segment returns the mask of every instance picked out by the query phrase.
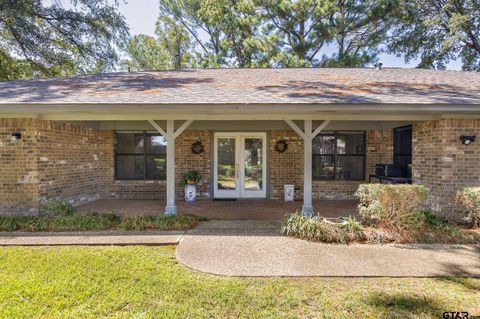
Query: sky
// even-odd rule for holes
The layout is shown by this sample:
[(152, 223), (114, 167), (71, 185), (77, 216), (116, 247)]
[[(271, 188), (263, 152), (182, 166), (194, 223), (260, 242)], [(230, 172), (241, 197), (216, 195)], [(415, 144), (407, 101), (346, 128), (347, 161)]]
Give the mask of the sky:
[[(155, 23), (159, 13), (159, 7), (158, 0), (131, 0), (128, 2), (120, 2), (119, 10), (125, 18), (130, 28), (130, 32), (132, 35), (139, 34), (153, 35), (155, 27)], [(385, 54), (381, 54), (379, 57), (379, 62), (383, 63), (383, 67), (405, 67), (414, 68), (418, 63), (418, 61), (411, 61), (407, 65), (404, 61), (402, 57), (397, 57), (393, 55)], [(461, 61), (452, 61), (447, 67), (448, 69), (455, 70), (461, 70)], [(332, 48), (326, 48), (321, 54), (328, 54), (332, 52)]]

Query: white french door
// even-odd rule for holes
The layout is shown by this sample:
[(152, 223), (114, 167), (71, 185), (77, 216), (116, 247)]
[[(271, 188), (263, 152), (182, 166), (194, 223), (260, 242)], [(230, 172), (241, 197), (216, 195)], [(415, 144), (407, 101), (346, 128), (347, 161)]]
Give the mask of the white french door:
[(214, 133), (214, 198), (266, 198), (266, 133)]

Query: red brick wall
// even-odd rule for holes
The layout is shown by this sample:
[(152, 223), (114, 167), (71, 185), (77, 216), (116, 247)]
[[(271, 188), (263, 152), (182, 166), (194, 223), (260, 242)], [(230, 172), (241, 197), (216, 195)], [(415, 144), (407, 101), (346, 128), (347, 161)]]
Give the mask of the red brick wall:
[[(36, 120), (32, 119), (25, 120), (19, 119), (8, 119), (0, 118), (0, 214), (36, 213), (38, 208), (38, 178), (36, 146), (37, 140)], [(11, 142), (11, 132), (17, 132), (22, 134), (22, 139), (17, 142)]]
[[(0, 207), (1, 213), (37, 213), (39, 205), (51, 199), (64, 199), (74, 204), (78, 204), (100, 198), (104, 195), (106, 183), (111, 177), (113, 173), (113, 168), (110, 164), (113, 157), (113, 131), (102, 131), (55, 122), (32, 119), (1, 119), (2, 162), (0, 168)], [(16, 143), (10, 142), (10, 135), (13, 131), (22, 133), (22, 139)]]
[[(295, 185), (295, 196), (297, 199), (302, 198), (303, 194), (303, 139), (294, 132), (292, 131), (270, 131), (269, 152), (269, 159), (270, 193), (270, 197), (274, 199), (284, 198), (284, 184), (291, 184)], [(288, 147), (286, 151), (282, 153), (275, 151), (275, 145), (280, 140), (286, 140)]]
[(393, 163), (393, 129), (387, 129), (385, 130), (375, 130), (366, 132), (366, 177), (371, 174), (375, 174), (375, 164), (389, 164)]
[[(184, 191), (180, 184), (182, 178), (185, 173), (190, 170), (197, 170), (201, 176), (201, 182), (198, 186), (197, 191), (197, 195), (203, 198), (209, 198), (211, 175), (210, 176), (211, 154), (211, 140), (209, 131), (199, 131), (194, 130), (183, 132), (176, 140), (175, 144), (176, 150), (175, 156), (176, 168), (176, 190), (177, 198), (184, 198)], [(199, 154), (193, 154), (191, 148), (193, 143), (198, 141), (201, 141), (204, 147), (203, 153)]]
[(480, 140), (467, 146), (462, 144), (459, 139), (460, 135), (475, 135), (480, 136), (480, 120), (468, 119), (443, 119), (435, 121), (414, 123), (412, 132), (413, 144), (412, 174), (415, 183), (422, 184), (430, 188), (431, 193), (428, 203), (432, 210), (440, 214), (453, 219), (458, 219), (464, 216), (455, 205), (455, 196), (458, 190), (470, 186), (480, 186)]

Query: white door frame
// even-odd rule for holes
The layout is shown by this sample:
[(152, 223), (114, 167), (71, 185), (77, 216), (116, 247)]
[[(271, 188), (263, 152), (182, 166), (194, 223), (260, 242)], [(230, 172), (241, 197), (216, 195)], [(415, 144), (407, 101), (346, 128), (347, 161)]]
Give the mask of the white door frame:
[[(214, 151), (213, 194), (214, 198), (266, 198), (267, 178), (267, 160), (266, 156), (267, 142), (267, 137), (265, 132), (214, 132)], [(245, 138), (262, 138), (262, 190), (245, 190), (245, 180)], [(218, 138), (235, 138), (235, 174), (236, 178), (234, 190), (226, 190), (218, 189)]]

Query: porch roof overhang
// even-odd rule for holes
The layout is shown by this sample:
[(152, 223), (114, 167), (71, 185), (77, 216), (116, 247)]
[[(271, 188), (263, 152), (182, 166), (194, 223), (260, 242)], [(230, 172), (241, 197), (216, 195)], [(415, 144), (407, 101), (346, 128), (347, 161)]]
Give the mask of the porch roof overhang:
[(443, 118), (480, 118), (480, 104), (368, 104), (310, 103), (258, 103), (254, 104), (224, 103), (173, 104), (151, 103), (4, 103), (0, 103), (0, 117), (15, 118), (27, 117), (49, 120), (63, 120), (67, 121), (78, 120), (113, 120), (117, 121), (126, 120), (146, 120), (157, 119), (166, 120), (170, 119), (195, 120), (303, 120), (307, 119), (316, 120), (395, 121), (414, 121), (431, 120)]

